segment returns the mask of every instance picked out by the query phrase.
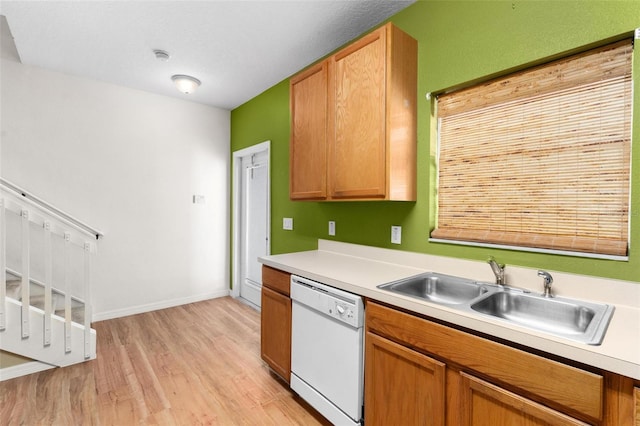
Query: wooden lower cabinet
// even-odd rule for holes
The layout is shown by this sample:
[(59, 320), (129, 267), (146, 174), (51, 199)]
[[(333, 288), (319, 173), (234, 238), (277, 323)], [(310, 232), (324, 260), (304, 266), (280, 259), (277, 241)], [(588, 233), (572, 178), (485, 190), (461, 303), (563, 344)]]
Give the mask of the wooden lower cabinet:
[[(366, 304), (365, 381), (365, 424), (370, 425), (522, 426), (563, 425), (638, 426), (638, 403), (634, 403), (634, 380), (619, 375), (586, 367), (582, 368), (551, 356), (533, 353), (441, 323), (368, 300)], [(636, 388), (636, 398), (640, 397)]]
[[(366, 333), (366, 347), (367, 361), (365, 374), (367, 383), (367, 390), (365, 394), (365, 417), (367, 425), (381, 426), (394, 425), (444, 425), (445, 364), (372, 333)], [(413, 389), (413, 392), (407, 393), (407, 389)]]
[(640, 387), (635, 387), (634, 390), (634, 413), (635, 423), (634, 421), (635, 426), (640, 426)]
[(261, 301), (261, 356), (271, 369), (288, 383), (290, 382), (291, 359), (291, 322), (292, 304), (288, 292), (288, 286), (284, 286), (288, 280), (289, 274), (267, 267), (263, 267), (263, 283)]

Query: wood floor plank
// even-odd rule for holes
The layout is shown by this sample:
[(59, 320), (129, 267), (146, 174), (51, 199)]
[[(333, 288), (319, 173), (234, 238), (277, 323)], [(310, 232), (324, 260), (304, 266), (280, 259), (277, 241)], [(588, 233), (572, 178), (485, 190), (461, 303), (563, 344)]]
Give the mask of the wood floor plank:
[(296, 396), (270, 372), (260, 358), (260, 315), (255, 310), (229, 297), (225, 297), (153, 312), (94, 323), (98, 338), (96, 360), (65, 368), (50, 370), (6, 381), (0, 383), (0, 424), (7, 425), (184, 425), (319, 425), (328, 423)]

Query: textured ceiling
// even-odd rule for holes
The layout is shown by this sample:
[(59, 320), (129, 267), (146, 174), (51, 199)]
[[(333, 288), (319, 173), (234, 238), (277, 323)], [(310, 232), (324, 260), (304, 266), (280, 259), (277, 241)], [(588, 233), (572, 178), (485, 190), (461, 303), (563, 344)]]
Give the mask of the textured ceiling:
[[(378, 0), (319, 1), (309, 0), (283, 1), (18, 1), (2, 0), (0, 4), (0, 14), (5, 15), (22, 63), (165, 95), (177, 97), (226, 109), (233, 109), (410, 5), (414, 1)], [(170, 80), (172, 74), (189, 74), (201, 80), (203, 85), (192, 95), (180, 94)], [(172, 56), (167, 63), (155, 59), (153, 49), (164, 49)]]

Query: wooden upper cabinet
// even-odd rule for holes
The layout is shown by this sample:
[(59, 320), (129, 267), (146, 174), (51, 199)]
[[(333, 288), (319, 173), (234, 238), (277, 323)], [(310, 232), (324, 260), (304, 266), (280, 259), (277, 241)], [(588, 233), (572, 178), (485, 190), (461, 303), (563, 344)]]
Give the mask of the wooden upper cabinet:
[(327, 182), (326, 178), (327, 162), (327, 73), (328, 65), (325, 61), (290, 79), (290, 102), (292, 113), (290, 148), (290, 199), (297, 200), (327, 199)]
[(335, 198), (384, 198), (386, 193), (385, 106), (385, 47), (386, 31), (377, 30), (331, 58), (329, 63), (332, 70), (329, 91), (331, 104), (334, 108), (334, 113), (330, 115), (330, 128), (329, 153), (330, 163), (329, 176), (331, 196)]
[(417, 88), (417, 42), (412, 38), (391, 24), (387, 24), (291, 79), (290, 86), (292, 120), (290, 154), (290, 199), (323, 200), (387, 200), (414, 201), (416, 197), (416, 110)]

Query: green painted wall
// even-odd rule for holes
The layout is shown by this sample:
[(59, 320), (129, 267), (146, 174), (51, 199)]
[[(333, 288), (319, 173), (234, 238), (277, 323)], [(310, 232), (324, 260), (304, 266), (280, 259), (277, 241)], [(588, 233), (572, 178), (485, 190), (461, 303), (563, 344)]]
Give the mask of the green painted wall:
[[(235, 151), (268, 139), (272, 142), (272, 254), (316, 249), (318, 238), (439, 255), (473, 259), (485, 259), (489, 254), (508, 264), (636, 281), (640, 280), (640, 143), (640, 90), (635, 91), (633, 164), (632, 169), (631, 249), (629, 262), (588, 259), (584, 258), (442, 244), (428, 242), (429, 231), (433, 221), (433, 188), (432, 125), (430, 104), (425, 98), (426, 93), (439, 91), (544, 60), (586, 46), (626, 34), (630, 36), (635, 28), (640, 26), (640, 2), (635, 1), (420, 1), (392, 17), (391, 21), (418, 40), (419, 45), (418, 78), (418, 200), (414, 202), (290, 202), (288, 195), (289, 107), (288, 80), (282, 82), (231, 112), (231, 150)], [(390, 225), (402, 225), (402, 245), (390, 244)], [(640, 88), (640, 55), (634, 55), (634, 84)], [(282, 217), (294, 217), (294, 231), (282, 231)], [(328, 220), (336, 220), (337, 236), (329, 237), (327, 233)]]

